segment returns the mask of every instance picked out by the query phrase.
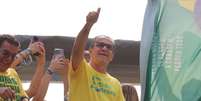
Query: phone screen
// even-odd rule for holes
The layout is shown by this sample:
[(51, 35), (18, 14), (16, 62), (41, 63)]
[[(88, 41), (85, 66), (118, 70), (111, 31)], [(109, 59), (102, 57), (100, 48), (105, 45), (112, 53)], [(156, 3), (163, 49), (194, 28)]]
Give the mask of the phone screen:
[(64, 49), (59, 48), (55, 48), (54, 51), (53, 57), (55, 58), (56, 56), (64, 58), (65, 57), (64, 54)]
[(39, 41), (39, 38), (37, 36), (33, 36), (33, 41), (35, 42)]

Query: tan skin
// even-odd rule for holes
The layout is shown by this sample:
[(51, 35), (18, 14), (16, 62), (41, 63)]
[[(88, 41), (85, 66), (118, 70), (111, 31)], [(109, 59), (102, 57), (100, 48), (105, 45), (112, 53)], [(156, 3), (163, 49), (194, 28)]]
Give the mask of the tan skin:
[[(108, 74), (107, 70), (108, 64), (112, 61), (113, 57), (113, 48), (114, 50), (113, 44), (113, 40), (110, 38), (106, 36), (102, 35), (95, 38), (93, 45), (89, 50), (90, 54), (90, 58), (89, 63), (93, 69), (100, 73), (104, 74)], [(83, 67), (79, 65), (83, 61), (84, 57), (84, 52), (86, 45), (88, 39), (89, 33), (93, 25), (97, 22), (100, 12), (100, 8), (98, 8), (97, 11), (90, 12), (87, 16), (86, 19), (86, 23), (79, 33), (74, 43), (72, 51), (71, 58), (72, 67), (73, 71), (79, 70), (77, 69)], [(120, 99), (123, 100), (123, 96), (121, 90), (121, 88), (119, 82), (117, 82), (119, 86), (117, 89), (118, 89), (119, 95), (117, 95), (116, 99), (122, 98)], [(77, 74), (76, 72), (73, 76), (77, 76), (79, 72)], [(83, 93), (85, 92), (82, 92), (79, 94)], [(74, 78), (72, 76), (70, 77)], [(72, 93), (74, 92), (69, 92)]]
[(101, 73), (105, 73), (107, 72), (107, 68), (108, 64), (112, 61), (113, 57), (113, 51), (108, 49), (104, 46), (103, 48), (100, 48), (96, 46), (97, 43), (96, 42), (100, 43), (104, 43), (112, 46), (113, 43), (111, 42), (113, 41), (106, 37), (102, 37), (97, 39), (96, 40), (93, 48), (90, 49), (90, 51), (91, 59), (89, 63), (90, 63), (93, 68), (97, 71)]
[[(95, 13), (95, 11), (89, 13), (86, 18), (86, 23), (85, 25), (78, 35), (74, 44), (72, 52), (72, 59), (71, 57), (72, 63), (72, 67), (74, 71), (76, 71), (78, 66), (83, 58), (84, 58), (84, 49), (86, 45), (88, 38), (89, 32), (94, 23), (96, 23), (96, 22), (98, 19), (100, 11), (100, 8), (98, 8), (98, 9)], [(106, 44), (111, 45), (113, 44), (111, 39), (107, 37), (99, 37), (101, 38), (97, 38), (95, 43), (93, 47), (89, 50), (90, 52), (90, 58), (89, 62), (92, 67), (97, 71), (101, 73), (106, 73), (107, 71), (107, 67), (110, 61), (111, 62), (113, 58), (113, 51), (106, 48), (107, 47), (100, 48), (96, 47), (96, 42), (101, 42)]]
[[(43, 43), (39, 42), (35, 42), (37, 43), (30, 43), (29, 48), (31, 49), (32, 53), (39, 52), (41, 55), (37, 57), (37, 61), (36, 70), (33, 77), (29, 88), (26, 92), (27, 94), (30, 98), (34, 96), (36, 94), (38, 87), (40, 83), (37, 82), (40, 82), (41, 78), (44, 73), (45, 57), (45, 49)], [(9, 65), (5, 66), (2, 67), (11, 67), (15, 68), (18, 63), (19, 65), (20, 61), (21, 63), (23, 59), (22, 57), (18, 57), (18, 58), (12, 61), (9, 61), (6, 62), (10, 62), (7, 64), (11, 64)], [(19, 46), (17, 49), (13, 49), (16, 47), (11, 47), (6, 43), (7, 44), (2, 44), (2, 47), (4, 47), (4, 46), (8, 47), (9, 50), (14, 51), (15, 51), (15, 53), (19, 51), (20, 50)], [(8, 92), (7, 89), (3, 88), (5, 91), (3, 92), (6, 92), (10, 93), (10, 89), (8, 89)], [(25, 56), (27, 55), (25, 54), (24, 54)], [(13, 64), (9, 63), (12, 62), (12, 63)], [(4, 60), (6, 60), (5, 58)]]
[[(60, 75), (68, 77), (67, 76), (67, 72), (69, 60), (68, 59), (60, 58), (53, 58), (51, 61), (49, 68), (53, 71), (55, 72), (59, 72)], [(46, 93), (47, 93), (48, 88), (49, 84), (49, 83), (51, 80), (52, 79), (52, 75), (51, 75), (46, 72), (42, 78), (39, 88), (37, 92), (36, 96), (34, 96), (32, 101), (43, 101)], [(66, 77), (65, 80), (67, 80)], [(65, 89), (67, 89), (66, 87)]]
[[(42, 54), (43, 55), (41, 55), (38, 57), (40, 60), (38, 61), (42, 60), (42, 61), (40, 62), (45, 62), (44, 59), (43, 60), (42, 59), (39, 58), (44, 58), (45, 58), (43, 54), (41, 53), (44, 53), (45, 49), (44, 48), (44, 44), (41, 42), (34, 42), (33, 44), (31, 41), (28, 47), (32, 52), (32, 54), (38, 52)], [(15, 59), (12, 64), (11, 67), (13, 68), (17, 68), (15, 67), (23, 61), (23, 57), (20, 56), (20, 57), (15, 58)], [(27, 54), (22, 54), (26, 57), (29, 55)]]
[[(3, 72), (7, 70), (10, 66), (13, 61), (13, 59), (11, 59), (11, 57), (4, 59), (6, 58), (1, 57), (1, 61), (2, 61), (0, 64), (0, 71)], [(4, 42), (3, 43), (1, 47), (2, 48), (6, 49), (7, 50), (11, 53), (13, 54), (17, 54), (17, 52), (21, 49), (18, 47), (14, 46), (6, 41)]]
[[(33, 101), (43, 101), (46, 93), (48, 89), (49, 82), (51, 81), (52, 77), (52, 76), (46, 73), (44, 73), (45, 57), (45, 49), (43, 43), (39, 42), (35, 42), (35, 43), (30, 42), (30, 44), (28, 48), (31, 49), (32, 53), (32, 54), (38, 52), (42, 55), (40, 55), (37, 57), (37, 61), (36, 70), (31, 82), (31, 84), (28, 90), (26, 91), (28, 95), (30, 98), (33, 97)], [(67, 74), (68, 70), (68, 59), (58, 59), (56, 60), (52, 60), (52, 61), (49, 67), (51, 67), (53, 71), (54, 71), (60, 74), (63, 80), (64, 84), (64, 94), (65, 96), (68, 90)], [(17, 57), (12, 64), (12, 67), (15, 68), (17, 64), (18, 64), (23, 61), (23, 57)], [(65, 65), (65, 68), (61, 67), (61, 66)], [(24, 54), (22, 55), (29, 56), (25, 54)]]
[[(90, 54), (90, 58), (89, 63), (93, 69), (100, 73), (104, 74), (108, 74), (107, 70), (108, 64), (112, 61), (113, 57), (113, 41), (112, 39), (108, 37), (103, 35), (104, 36), (99, 36), (95, 38), (92, 48), (89, 49)], [(100, 12), (100, 8), (95, 11), (91, 12), (87, 15), (86, 19), (86, 23), (82, 29), (79, 33), (74, 43), (71, 56), (72, 67), (73, 71), (79, 70), (77, 69), (83, 67), (79, 65), (83, 61), (84, 57), (84, 52), (86, 45), (88, 39), (89, 33), (93, 25), (97, 22)], [(117, 95), (116, 99), (121, 98), (122, 101), (123, 99), (123, 95), (119, 94), (121, 95)], [(76, 73), (72, 76), (80, 75), (77, 73)], [(121, 89), (120, 86), (119, 86), (118, 91), (122, 90)], [(117, 84), (120, 85), (119, 83)], [(69, 92), (72, 93), (74, 92)], [(83, 93), (82, 91), (81, 93)], [(122, 93), (121, 91), (120, 93)]]
[[(14, 58), (13, 58), (10, 56), (6, 58), (2, 55), (4, 54), (0, 54), (0, 61), (2, 61), (0, 65), (0, 72), (4, 72), (9, 68), (12, 63)], [(11, 99), (15, 99), (15, 93), (12, 89), (5, 87), (0, 87), (0, 96), (4, 99), (9, 99), (7, 98)], [(12, 54), (16, 54), (19, 50), (19, 47), (17, 47), (11, 44), (6, 41), (5, 40), (2, 44), (1, 49), (4, 49), (8, 51)], [(24, 100), (23, 98), (23, 101), (27, 101), (29, 100), (25, 98)]]
[(88, 38), (89, 33), (94, 23), (97, 23), (95, 22), (99, 19), (98, 18), (100, 12), (100, 8), (99, 7), (97, 11), (90, 12), (87, 16), (86, 19), (86, 23), (83, 28), (79, 33), (74, 44), (72, 51), (71, 59), (72, 63), (72, 67), (74, 71), (76, 71), (78, 66), (83, 58), (84, 58), (84, 51)]
[[(41, 42), (34, 42), (33, 44), (31, 41), (28, 47), (32, 52), (33, 55), (34, 53), (39, 52), (40, 54), (41, 55), (37, 56), (37, 59), (36, 70), (33, 76), (29, 87), (28, 90), (26, 90), (27, 95), (31, 98), (31, 97), (35, 96), (36, 93), (40, 84), (41, 83), (37, 83), (40, 82), (43, 75), (44, 75), (44, 72), (45, 58), (46, 60), (45, 55), (45, 51), (44, 44)], [(22, 57), (24, 56), (25, 57), (26, 57), (30, 54), (25, 54), (23, 51), (20, 53), (24, 55), (22, 56), (20, 54), (17, 58), (14, 58), (16, 59), (12, 62), (11, 66), (12, 68), (16, 68), (16, 66), (22, 62), (24, 58)]]
[(32, 47), (35, 49), (37, 49), (39, 50), (34, 52), (39, 52), (40, 54), (37, 58), (36, 70), (32, 78), (29, 89), (27, 90), (26, 91), (27, 95), (30, 97), (32, 97), (36, 95), (38, 88), (40, 85), (41, 79), (44, 74), (45, 59), (45, 49), (43, 44), (42, 43), (38, 43), (37, 48)]
[[(37, 63), (36, 70), (32, 79), (31, 84), (29, 88), (26, 92), (30, 98), (33, 97), (33, 101), (43, 101), (44, 98), (48, 88), (49, 82), (52, 78), (52, 76), (47, 74), (48, 73), (44, 73), (45, 57), (45, 49), (43, 43), (39, 42), (35, 42), (35, 43), (30, 42), (30, 44), (28, 48), (31, 49), (32, 53), (39, 52), (41, 55), (40, 54), (37, 58)], [(68, 80), (67, 75), (68, 69), (68, 65), (65, 65), (65, 68), (60, 68), (58, 61), (54, 61), (54, 62), (55, 63), (51, 62), (50, 67), (54, 67), (51, 69), (53, 70), (61, 75), (62, 79), (64, 83), (64, 95), (67, 95), (68, 87)], [(17, 57), (12, 64), (12, 68), (13, 67), (15, 68), (16, 65), (23, 61), (23, 57)], [(62, 60), (60, 61), (65, 61), (66, 64), (68, 64), (68, 59), (64, 59), (66, 60)], [(27, 54), (26, 56), (28, 56)]]

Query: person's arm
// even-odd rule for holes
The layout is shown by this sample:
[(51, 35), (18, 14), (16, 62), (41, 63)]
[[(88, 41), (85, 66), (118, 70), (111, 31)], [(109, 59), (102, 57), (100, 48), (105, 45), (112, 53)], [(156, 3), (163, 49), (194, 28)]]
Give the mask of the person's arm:
[(40, 86), (38, 87), (36, 95), (34, 96), (32, 101), (43, 101), (48, 89), (49, 83), (52, 78), (53, 73), (59, 71), (63, 70), (63, 72), (68, 64), (68, 60), (60, 58), (61, 59), (56, 58), (54, 59), (52, 59), (51, 63), (48, 69), (42, 78), (40, 84)]
[(83, 58), (84, 57), (83, 55), (84, 51), (88, 38), (89, 33), (93, 25), (97, 20), (100, 12), (100, 8), (98, 8), (97, 12), (91, 12), (87, 15), (86, 19), (86, 23), (82, 29), (79, 33), (74, 43), (74, 46), (73, 46), (71, 59), (72, 63), (72, 67), (74, 71), (76, 71), (78, 67), (78, 66)]
[[(56, 70), (56, 71), (61, 77), (63, 82), (64, 88), (64, 96), (67, 96), (68, 94), (68, 73), (69, 65), (68, 66), (67, 64), (63, 70), (63, 68), (60, 70)], [(68, 63), (69, 64), (69, 61), (67, 58), (66, 60)]]
[(17, 54), (14, 60), (11, 65), (12, 66), (10, 67), (15, 69), (17, 65), (21, 64), (25, 58), (31, 54), (32, 53), (30, 49), (26, 49), (22, 51)]
[(32, 78), (29, 88), (26, 92), (27, 94), (30, 98), (34, 96), (35, 96), (35, 95), (37, 92), (38, 88), (40, 85), (41, 79), (44, 74), (45, 59), (45, 49), (43, 45), (42, 44), (38, 46), (40, 49), (40, 51), (38, 51), (40, 54), (37, 58), (36, 70)]
[(17, 54), (15, 59), (14, 60), (11, 65), (12, 68), (16, 68), (16, 66), (20, 64), (21, 62), (22, 64), (22, 61), (30, 55), (35, 53), (41, 50), (38, 48), (38, 47), (44, 43), (39, 42), (35, 42), (35, 43), (30, 42), (30, 43), (27, 49), (26, 49), (22, 51)]
[(41, 80), (40, 85), (38, 88), (39, 88), (36, 95), (34, 97), (33, 95), (33, 100), (31, 101), (43, 101), (45, 96), (48, 89), (49, 84), (50, 80), (51, 82), (52, 76), (53, 71), (49, 71), (45, 73)]
[(68, 96), (68, 76), (64, 76), (66, 77), (62, 77), (64, 88), (64, 96)]

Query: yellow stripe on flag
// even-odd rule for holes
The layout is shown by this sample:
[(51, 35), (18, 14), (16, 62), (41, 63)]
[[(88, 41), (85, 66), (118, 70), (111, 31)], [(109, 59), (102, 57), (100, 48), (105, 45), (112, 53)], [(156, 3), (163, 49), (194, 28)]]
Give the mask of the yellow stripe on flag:
[(192, 12), (194, 11), (194, 7), (196, 0), (178, 0), (179, 4), (186, 9)]

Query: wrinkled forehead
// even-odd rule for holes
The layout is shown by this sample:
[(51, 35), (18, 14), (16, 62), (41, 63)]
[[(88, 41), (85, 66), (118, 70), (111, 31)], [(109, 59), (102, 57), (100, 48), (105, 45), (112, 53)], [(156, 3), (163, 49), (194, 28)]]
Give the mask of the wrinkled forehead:
[(109, 44), (114, 45), (114, 40), (109, 37), (105, 36), (98, 36), (100, 37), (96, 37), (94, 41), (95, 42), (101, 42)]

